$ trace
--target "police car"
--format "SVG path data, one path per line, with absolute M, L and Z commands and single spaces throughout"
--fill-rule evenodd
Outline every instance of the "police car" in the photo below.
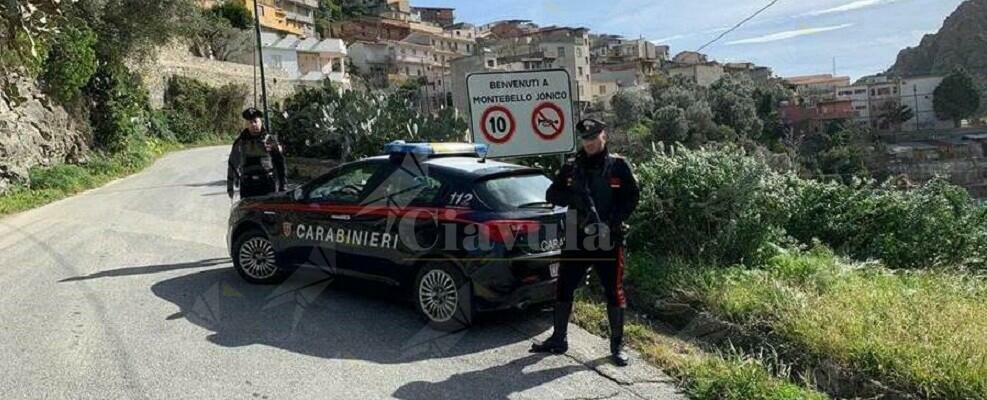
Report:
M 279 283 L 298 268 L 318 268 L 333 274 L 361 278 L 408 289 L 417 309 L 437 328 L 457 328 L 470 325 L 475 312 L 524 307 L 554 299 L 560 251 L 565 241 L 564 225 L 566 209 L 548 204 L 544 196 L 551 181 L 538 169 L 485 159 L 486 146 L 460 143 L 407 143 L 399 141 L 386 145 L 384 155 L 345 164 L 289 192 L 240 201 L 230 213 L 228 240 L 235 269 L 248 282 L 263 284 Z

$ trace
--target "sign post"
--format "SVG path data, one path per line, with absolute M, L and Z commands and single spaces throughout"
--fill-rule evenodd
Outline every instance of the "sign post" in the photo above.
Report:
M 571 153 L 575 148 L 574 125 L 571 86 L 569 74 L 563 69 L 534 71 L 477 73 L 467 76 L 467 95 L 470 106 L 472 142 L 489 145 L 489 158 L 499 158 Z

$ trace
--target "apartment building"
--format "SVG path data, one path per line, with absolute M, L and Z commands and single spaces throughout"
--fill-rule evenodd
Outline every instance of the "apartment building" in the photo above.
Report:
M 835 76 L 831 74 L 820 74 L 816 75 L 798 76 L 783 78 L 785 82 L 793 88 L 800 99 L 805 102 L 812 103 L 819 101 L 831 100 L 835 99 L 836 88 L 850 85 L 850 78 L 846 76 Z
M 591 73 L 589 32 L 587 28 L 549 27 L 532 30 L 527 21 L 514 21 L 506 23 L 499 23 L 491 27 L 491 33 L 478 44 L 489 48 L 498 57 L 498 64 L 508 70 L 525 70 L 555 68 L 565 69 L 570 76 L 574 101 L 588 104 L 592 101 L 591 84 L 592 80 Z
M 320 40 L 313 38 L 301 38 L 291 34 L 283 36 L 265 31 L 261 36 L 264 66 L 269 70 L 276 70 L 286 75 L 292 80 L 308 82 L 319 82 L 328 79 L 344 88 L 350 88 L 351 84 L 346 63 L 347 49 L 344 43 L 339 39 L 328 39 Z M 255 64 L 256 53 L 250 52 L 241 56 L 238 62 L 246 64 Z
M 411 13 L 417 14 L 422 22 L 432 23 L 444 28 L 453 25 L 455 22 L 454 8 L 430 7 L 411 7 Z
M 857 123 L 882 131 L 897 129 L 908 131 L 948 129 L 953 127 L 952 122 L 938 118 L 934 110 L 934 92 L 944 78 L 940 76 L 921 76 L 905 78 L 878 76 L 861 79 L 857 84 L 838 87 L 834 92 L 837 99 L 850 101 L 855 112 L 854 119 Z M 913 117 L 897 126 L 893 121 L 889 121 L 888 114 L 895 109 L 904 106 L 912 110 Z
M 303 37 L 315 37 L 315 13 L 319 6 L 318 0 L 256 0 L 259 13 L 261 31 L 283 35 L 290 34 Z M 252 16 L 254 11 L 254 0 L 230 0 L 245 7 Z

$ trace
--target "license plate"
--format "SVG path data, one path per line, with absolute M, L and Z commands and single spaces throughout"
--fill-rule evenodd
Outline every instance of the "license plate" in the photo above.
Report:
M 550 273 L 550 277 L 555 278 L 559 276 L 559 263 L 553 263 L 549 265 Z

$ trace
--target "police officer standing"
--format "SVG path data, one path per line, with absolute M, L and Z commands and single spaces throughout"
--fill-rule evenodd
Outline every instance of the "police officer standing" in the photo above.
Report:
M 590 266 L 595 271 L 605 290 L 610 331 L 612 361 L 619 366 L 627 366 L 628 358 L 623 349 L 624 312 L 626 301 L 623 286 L 625 222 L 639 204 L 639 189 L 629 164 L 621 157 L 608 152 L 606 126 L 596 119 L 584 119 L 575 126 L 582 141 L 582 147 L 574 158 L 569 158 L 547 191 L 547 200 L 552 204 L 570 207 L 569 219 L 575 216 L 575 223 L 567 223 L 567 230 L 575 227 L 576 235 L 567 232 L 567 243 L 562 252 L 562 264 L 559 269 L 558 291 L 554 314 L 554 332 L 545 342 L 532 345 L 531 352 L 562 354 L 567 351 L 567 327 L 572 309 L 574 292 L 584 279 Z
M 228 165 L 227 194 L 233 199 L 235 187 L 239 187 L 241 198 L 262 196 L 286 189 L 286 167 L 280 143 L 264 129 L 263 113 L 255 108 L 247 108 L 242 115 L 249 125 L 240 134 L 233 144 L 230 154 Z

